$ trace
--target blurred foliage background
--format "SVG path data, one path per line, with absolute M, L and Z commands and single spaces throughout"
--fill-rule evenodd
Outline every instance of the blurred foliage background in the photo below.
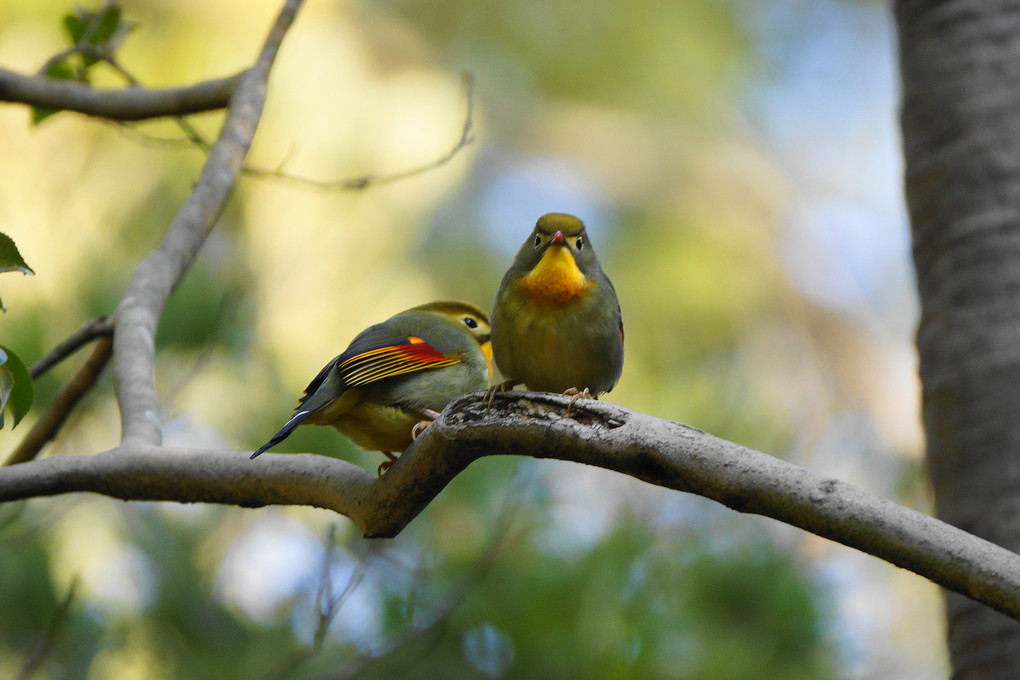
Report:
M 445 165 L 419 175 L 358 190 L 325 191 L 278 180 L 245 178 L 195 267 L 168 306 L 160 329 L 158 370 L 167 445 L 254 448 L 279 427 L 307 381 L 363 327 L 427 299 L 457 296 L 487 307 L 512 254 L 542 212 L 566 211 L 583 217 L 624 307 L 628 352 L 623 378 L 609 398 L 628 407 L 691 424 L 927 511 L 929 494 L 923 475 L 912 332 L 916 315 L 899 173 L 893 27 L 884 3 L 842 0 L 658 0 L 477 3 L 469 0 L 309 0 L 283 47 L 250 165 L 325 180 L 387 175 L 433 162 L 455 145 L 467 109 L 460 71 L 474 73 L 474 141 Z M 933 585 L 870 558 L 788 527 L 596 469 L 525 458 L 481 461 L 462 474 L 399 539 L 363 541 L 343 518 L 309 508 L 235 508 L 132 503 L 79 495 L 0 507 L 0 677 L 67 678 L 788 678 L 945 677 L 940 601 Z M 0 107 L 0 223 L 38 275 L 3 277 L 0 340 L 31 363 L 89 318 L 112 313 L 138 260 L 153 248 L 197 177 L 204 156 L 166 121 L 125 128 L 62 113 L 33 128 L 23 107 Z M 171 86 L 230 74 L 250 64 L 277 8 L 277 0 L 136 1 L 124 8 L 137 27 L 118 52 L 121 63 L 146 86 Z M 64 45 L 59 21 L 73 7 L 65 0 L 0 0 L 0 66 L 31 74 Z M 116 445 L 120 423 L 107 376 L 45 453 L 82 456 Z M 304 428 L 277 449 L 339 455 L 374 470 L 380 454 L 359 451 L 327 428 Z M 75 368 L 77 357 L 39 380 L 36 407 L 19 430 L 0 432 L 0 454 L 5 454 Z M 211 139 L 223 114 L 192 119 Z M 117 86 L 117 75 L 99 68 L 96 83 Z

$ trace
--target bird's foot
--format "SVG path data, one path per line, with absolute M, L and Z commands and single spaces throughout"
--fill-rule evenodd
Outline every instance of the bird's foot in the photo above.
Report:
M 412 440 L 416 440 L 419 435 L 435 420 L 440 416 L 440 413 L 431 409 L 425 408 L 418 409 L 412 411 L 423 419 L 415 424 L 411 431 Z
M 434 419 L 430 420 L 422 420 L 414 425 L 411 431 L 412 440 L 416 440 L 419 435 L 432 423 Z
M 396 461 L 398 457 L 389 451 L 380 451 L 389 459 L 379 464 L 377 471 L 377 474 L 380 478 L 387 469 Z
M 519 382 L 515 380 L 508 380 L 492 386 L 486 391 L 482 401 L 487 404 L 487 412 L 491 411 L 496 395 L 503 392 L 512 391 L 513 389 Z
M 575 387 L 571 387 L 564 391 L 563 394 L 568 396 L 572 396 L 571 400 L 568 403 L 566 410 L 566 415 L 569 417 L 571 409 L 575 402 L 579 399 L 592 399 L 597 397 L 593 396 L 589 388 L 586 387 L 581 390 Z

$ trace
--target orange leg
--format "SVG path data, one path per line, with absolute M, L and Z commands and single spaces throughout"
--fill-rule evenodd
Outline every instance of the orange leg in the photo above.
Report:
M 387 461 L 383 461 L 379 466 L 377 470 L 377 474 L 380 478 L 384 472 L 396 461 L 398 457 L 392 453 L 388 451 L 381 451 L 388 459 Z

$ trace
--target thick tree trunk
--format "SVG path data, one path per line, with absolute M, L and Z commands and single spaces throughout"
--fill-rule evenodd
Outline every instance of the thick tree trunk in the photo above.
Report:
M 928 458 L 939 518 L 1020 553 L 1020 0 L 897 0 L 896 11 L 899 33 L 903 98 L 901 118 L 906 160 L 906 185 L 921 306 L 921 320 L 917 338 L 923 387 L 923 418 L 928 441 Z M 947 594 L 949 646 L 954 680 L 1015 679 L 1020 671 L 1020 624 L 951 592 Z

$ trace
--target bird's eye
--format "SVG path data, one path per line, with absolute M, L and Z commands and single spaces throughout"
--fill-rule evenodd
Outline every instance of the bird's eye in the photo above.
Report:
M 536 249 L 540 247 L 542 242 L 541 240 L 541 236 L 537 233 L 534 238 L 534 246 Z
M 576 239 L 576 247 L 578 251 L 582 250 L 585 244 L 584 237 L 580 236 L 579 235 Z
M 474 318 L 470 317 L 463 317 L 463 321 L 468 328 L 472 329 L 476 329 L 478 326 L 478 322 Z

